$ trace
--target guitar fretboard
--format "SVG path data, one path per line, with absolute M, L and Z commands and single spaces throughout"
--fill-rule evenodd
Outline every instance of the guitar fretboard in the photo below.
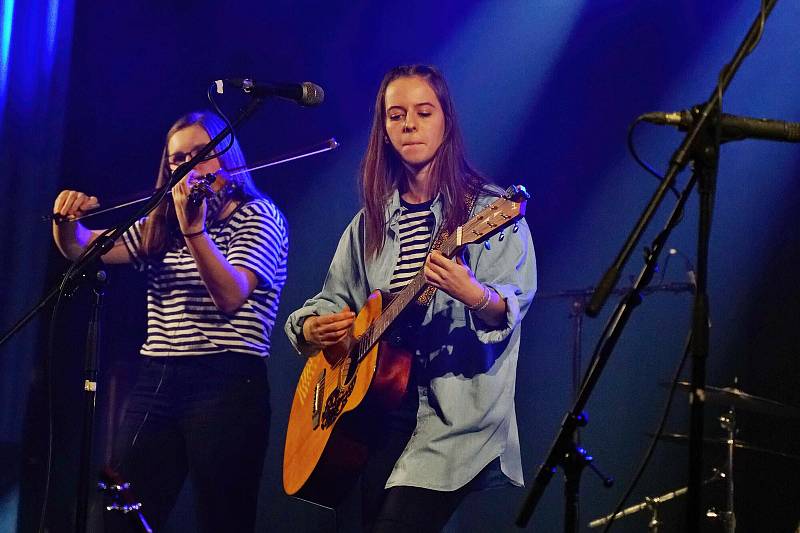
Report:
M 397 293 L 378 318 L 364 331 L 357 344 L 357 363 L 365 357 L 400 314 L 416 296 L 426 288 L 424 266 L 401 291 Z M 450 235 L 444 242 L 439 250 L 446 257 L 451 257 L 457 247 L 455 235 Z

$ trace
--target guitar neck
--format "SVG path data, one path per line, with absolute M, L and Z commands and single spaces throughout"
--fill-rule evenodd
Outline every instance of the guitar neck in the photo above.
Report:
M 380 339 L 396 319 L 426 286 L 424 268 L 420 270 L 404 288 L 394 296 L 378 318 L 367 329 L 358 341 L 358 361 L 360 361 Z M 449 236 L 438 250 L 446 257 L 452 257 L 457 247 L 455 236 Z

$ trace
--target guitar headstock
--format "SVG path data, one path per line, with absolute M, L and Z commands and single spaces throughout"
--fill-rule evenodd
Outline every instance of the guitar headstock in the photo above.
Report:
M 464 224 L 457 228 L 456 246 L 481 242 L 502 229 L 518 220 L 524 215 L 527 201 L 530 197 L 524 186 L 519 185 L 509 187 L 504 194 Z

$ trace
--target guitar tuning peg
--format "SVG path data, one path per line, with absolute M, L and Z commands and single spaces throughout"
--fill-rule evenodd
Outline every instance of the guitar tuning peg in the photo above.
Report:
M 502 230 L 499 234 L 498 239 L 499 241 L 503 241 L 504 239 L 504 233 Z
M 491 248 L 490 242 L 488 240 L 484 242 L 484 246 L 486 250 L 490 250 Z
M 513 233 L 517 233 L 519 230 L 519 224 L 517 223 L 515 223 L 512 229 Z

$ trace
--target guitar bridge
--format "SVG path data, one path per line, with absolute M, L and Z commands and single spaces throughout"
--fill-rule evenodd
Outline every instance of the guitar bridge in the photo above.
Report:
M 344 387 L 337 387 L 333 390 L 325 403 L 325 407 L 322 416 L 322 429 L 327 429 L 333 426 L 339 416 L 343 411 L 348 399 L 354 388 L 352 383 L 348 386 Z
M 323 401 L 325 390 L 325 381 L 326 371 L 324 368 L 314 388 L 314 393 L 312 407 L 312 429 L 316 429 L 319 427 Z

